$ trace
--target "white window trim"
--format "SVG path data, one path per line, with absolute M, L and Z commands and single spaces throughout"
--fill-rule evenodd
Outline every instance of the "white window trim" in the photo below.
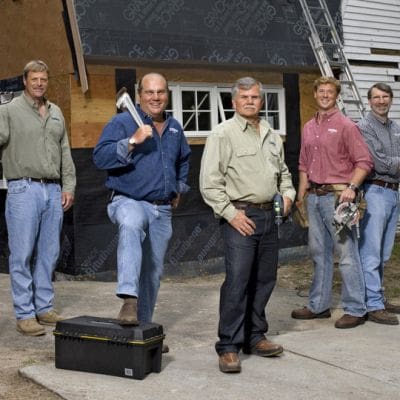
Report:
M 168 83 L 171 93 L 173 108 L 167 108 L 177 120 L 182 124 L 183 118 L 183 113 L 181 101 L 181 91 L 184 90 L 194 90 L 192 91 L 205 90 L 210 91 L 211 123 L 211 130 L 218 124 L 218 113 L 222 114 L 223 107 L 219 93 L 224 92 L 231 91 L 232 84 L 199 83 L 197 82 L 170 82 Z M 268 115 L 268 112 L 278 112 L 279 118 L 279 130 L 275 130 L 281 135 L 286 135 L 286 123 L 285 100 L 285 92 L 283 87 L 276 85 L 263 85 L 264 90 L 268 93 L 278 93 L 278 110 L 268 110 L 268 105 L 266 101 L 264 110 Z M 187 137 L 207 137 L 212 132 L 211 131 L 202 131 L 198 132 L 194 131 L 184 131 Z

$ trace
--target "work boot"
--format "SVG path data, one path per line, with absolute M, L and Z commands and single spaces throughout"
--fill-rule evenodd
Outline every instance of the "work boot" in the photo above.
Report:
M 137 298 L 130 297 L 124 299 L 124 303 L 121 308 L 121 309 L 117 318 L 119 322 L 120 325 L 138 325 L 139 323 L 137 319 Z
M 342 329 L 346 329 L 353 328 L 365 323 L 365 316 L 360 317 L 349 315 L 351 314 L 344 314 L 341 318 L 336 321 L 334 326 L 337 328 Z
M 384 304 L 385 310 L 389 312 L 390 313 L 396 314 L 400 314 L 400 305 L 393 304 L 388 302 L 389 301 L 385 301 Z
M 28 318 L 30 319 L 21 320 L 17 320 L 17 331 L 25 335 L 30 336 L 38 336 L 45 335 L 45 329 L 37 322 L 36 318 Z
M 162 347 L 162 353 L 168 353 L 170 350 L 168 345 L 167 344 L 163 344 Z
M 304 308 L 292 310 L 291 317 L 295 319 L 302 319 L 306 320 L 311 319 L 317 319 L 330 318 L 331 316 L 330 310 L 328 309 L 320 313 L 314 313 L 307 307 L 302 307 Z
M 254 346 L 250 348 L 244 347 L 243 349 L 243 353 L 248 354 L 254 354 L 263 357 L 267 357 L 276 356 L 282 353 L 283 352 L 283 348 L 280 344 L 273 343 L 264 338 L 257 342 Z
M 371 321 L 382 324 L 391 325 L 398 325 L 399 321 L 396 315 L 390 313 L 385 309 L 380 309 L 382 310 L 377 310 L 368 312 L 368 320 Z
M 233 352 L 226 352 L 219 355 L 219 368 L 221 372 L 228 373 L 234 373 L 241 372 L 241 365 L 240 360 L 237 353 Z
M 61 316 L 54 310 L 50 310 L 52 311 L 47 312 L 37 315 L 37 319 L 38 323 L 42 325 L 55 326 L 58 321 L 61 321 L 65 319 Z

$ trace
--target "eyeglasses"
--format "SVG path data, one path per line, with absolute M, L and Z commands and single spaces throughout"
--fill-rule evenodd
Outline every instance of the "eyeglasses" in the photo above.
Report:
M 143 94 L 148 97 L 152 97 L 156 95 L 161 97 L 167 95 L 167 90 L 160 90 L 156 91 L 152 90 L 145 90 L 144 89 Z

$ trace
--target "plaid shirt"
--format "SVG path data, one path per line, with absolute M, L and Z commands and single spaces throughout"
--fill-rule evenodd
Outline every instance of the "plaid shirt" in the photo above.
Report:
M 400 125 L 391 119 L 384 121 L 371 111 L 358 123 L 358 125 L 368 146 L 374 162 L 374 169 L 367 179 L 378 179 L 386 182 L 397 183 L 400 181 Z

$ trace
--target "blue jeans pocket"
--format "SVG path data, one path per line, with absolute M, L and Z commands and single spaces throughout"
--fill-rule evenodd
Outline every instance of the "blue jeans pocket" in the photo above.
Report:
M 17 181 L 9 182 L 8 184 L 8 188 L 7 193 L 10 194 L 17 194 L 26 192 L 29 186 L 29 182 L 25 180 L 19 180 Z

